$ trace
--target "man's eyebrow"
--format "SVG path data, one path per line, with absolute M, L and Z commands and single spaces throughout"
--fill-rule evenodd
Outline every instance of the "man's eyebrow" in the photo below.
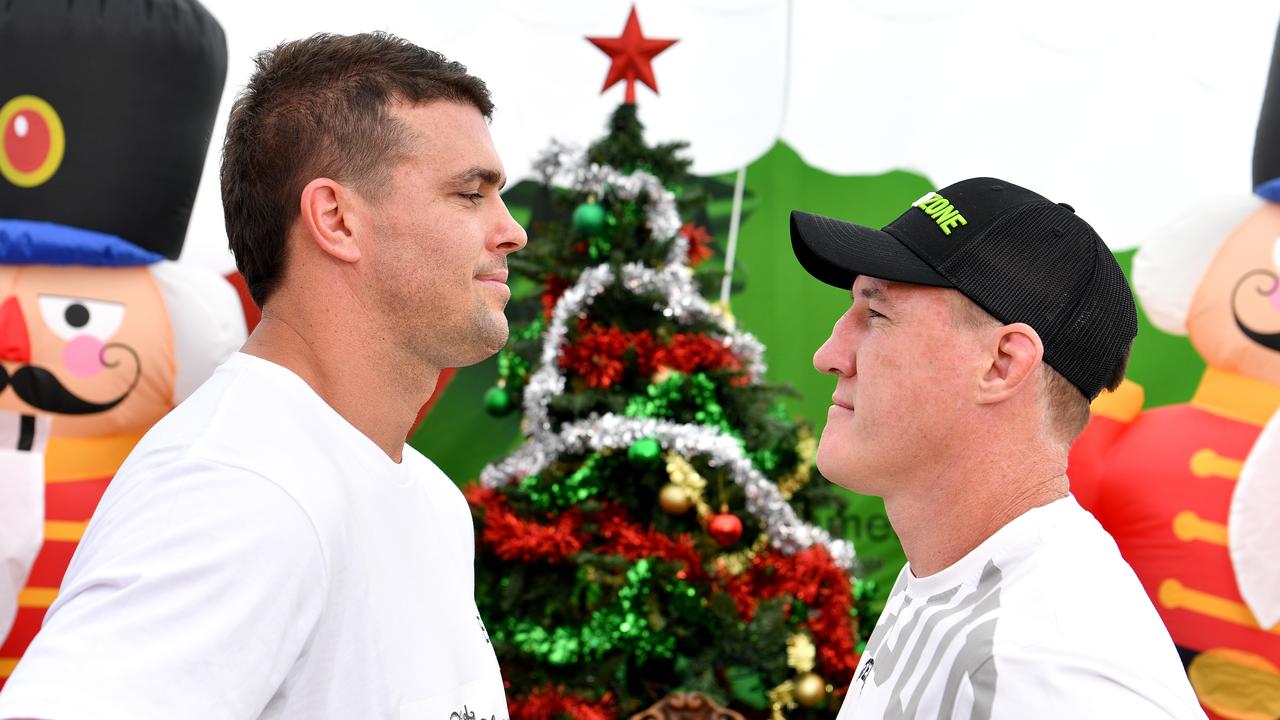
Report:
M 893 305 L 893 303 L 882 289 L 877 287 L 864 287 L 859 290 L 857 294 L 867 300 L 874 300 L 887 305 Z M 856 301 L 856 297 L 851 289 L 851 299 Z
M 500 191 L 505 185 L 506 179 L 503 174 L 493 169 L 480 166 L 474 166 L 464 171 L 453 176 L 450 180 L 451 183 L 460 184 L 466 184 L 478 179 L 484 183 L 497 186 Z

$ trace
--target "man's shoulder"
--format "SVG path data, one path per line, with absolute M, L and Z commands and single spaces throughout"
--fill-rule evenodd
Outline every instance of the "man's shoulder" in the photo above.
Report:
M 1025 576 L 1029 584 L 1042 583 L 1056 586 L 1059 591 L 1074 593 L 1078 590 L 1084 592 L 1089 583 L 1080 581 L 1093 577 L 1094 582 L 1124 579 L 1136 581 L 1136 577 L 1121 555 L 1113 539 L 1089 512 L 1083 509 L 1073 497 L 1068 497 L 1032 511 L 1035 515 L 1030 535 L 1033 539 L 1026 547 L 1017 561 L 1018 575 Z
M 109 487 L 104 505 L 127 494 L 145 498 L 200 485 L 214 497 L 234 492 L 239 497 L 251 492 L 274 494 L 282 490 L 316 521 L 327 506 L 341 505 L 341 500 L 326 500 L 338 487 L 324 478 L 340 473 L 330 456 L 341 451 L 322 435 L 323 429 L 290 392 L 240 364 L 228 363 L 177 407 L 152 427 L 130 454 Z
M 1038 529 L 1039 540 L 1006 577 L 1001 604 L 1002 639 L 1014 643 L 1082 648 L 1083 652 L 1127 652 L 1107 649 L 1124 644 L 1135 650 L 1155 646 L 1172 648 L 1168 635 L 1142 585 L 1110 537 L 1091 515 L 1070 500 L 1047 517 Z
M 123 475 L 139 469 L 178 462 L 209 462 L 222 463 L 274 479 L 310 470 L 311 460 L 332 447 L 316 417 L 315 407 L 295 389 L 263 373 L 262 369 L 242 358 L 233 358 L 192 394 L 152 427 L 140 442 L 121 469 Z
M 1169 635 L 1131 567 L 1124 561 L 1112 539 L 1088 513 L 1073 502 L 1039 530 L 1042 541 L 1005 588 L 993 655 L 1003 674 L 1060 672 L 1065 678 L 1077 673 L 1083 682 L 1111 683 L 1176 704 L 1187 694 L 1186 679 Z
M 1067 600 L 1092 607 L 1095 603 L 1114 604 L 1119 599 L 1129 601 L 1139 597 L 1149 608 L 1149 603 L 1133 571 L 1120 554 L 1115 542 L 1099 523 L 1071 497 L 1045 508 L 1035 529 L 1035 541 L 1016 564 L 1016 569 L 1010 576 L 1010 588 L 1052 597 L 1031 597 L 1035 603 L 1056 599 L 1049 607 L 1058 608 Z

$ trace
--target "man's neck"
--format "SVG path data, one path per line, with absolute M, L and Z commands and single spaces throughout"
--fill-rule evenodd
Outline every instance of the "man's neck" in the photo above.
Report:
M 421 407 L 430 396 L 439 377 L 439 369 L 385 360 L 386 339 L 369 337 L 347 323 L 326 323 L 284 318 L 265 310 L 262 319 L 241 351 L 285 367 L 295 373 L 343 418 L 377 445 L 395 462 L 400 462 L 404 443 Z
M 925 490 L 918 492 L 907 491 L 885 498 L 886 513 L 901 543 L 914 576 L 927 577 L 950 567 L 1010 522 L 1029 510 L 1046 505 L 1069 495 L 1069 487 L 1065 472 L 1065 459 L 1059 464 L 1052 462 L 1027 462 L 1024 457 L 1021 462 L 1004 467 L 986 466 L 973 469 L 969 472 L 959 471 L 914 486 Z

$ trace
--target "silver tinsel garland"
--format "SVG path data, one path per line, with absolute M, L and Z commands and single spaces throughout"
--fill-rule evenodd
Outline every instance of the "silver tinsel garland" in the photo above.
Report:
M 687 262 L 688 240 L 680 232 L 682 225 L 677 209 L 673 193 L 665 188 L 659 179 L 647 172 L 638 170 L 630 174 L 624 174 L 612 167 L 589 162 L 584 153 L 565 143 L 553 141 L 548 148 L 536 158 L 532 166 L 541 178 L 544 184 L 570 188 L 578 193 L 593 194 L 600 199 L 613 198 L 633 202 L 644 202 L 645 219 L 652 238 L 656 241 L 672 241 L 670 250 L 665 260 L 667 266 L 683 265 Z
M 744 362 L 751 382 L 759 382 L 766 372 L 762 344 L 751 334 L 731 328 L 722 311 L 708 303 L 697 291 L 688 265 L 678 264 L 658 271 L 634 262 L 622 267 L 622 287 L 638 295 L 656 294 L 663 298 L 654 306 L 656 310 L 680 324 L 704 321 L 716 322 L 721 328 L 720 340 Z M 564 391 L 565 379 L 560 372 L 558 359 L 566 341 L 569 321 L 574 318 L 585 317 L 592 301 L 607 287 L 615 282 L 613 270 L 605 263 L 584 270 L 575 285 L 565 291 L 554 308 L 546 331 L 537 370 L 530 376 L 524 395 L 524 408 L 529 433 L 534 436 L 544 436 L 553 432 L 548 412 L 550 398 Z
M 646 221 L 655 240 L 675 240 L 662 270 L 635 263 L 624 264 L 620 280 L 606 263 L 586 269 L 558 300 L 545 333 L 539 365 L 523 390 L 527 442 L 505 459 L 483 469 L 480 482 L 489 487 L 499 487 L 540 471 L 562 453 L 626 448 L 640 438 L 653 438 L 664 448 L 688 457 L 705 455 L 712 466 L 727 467 L 734 482 L 744 489 L 748 510 L 760 520 L 772 545 L 789 554 L 818 543 L 826 546 L 841 568 L 851 568 L 856 556 L 851 542 L 832 539 L 826 531 L 802 522 L 774 484 L 756 469 L 744 451 L 740 440 L 714 427 L 605 414 L 553 428 L 549 413 L 550 399 L 566 390 L 566 379 L 559 369 L 559 358 L 565 344 L 570 320 L 584 317 L 595 298 L 615 282 L 637 295 L 656 294 L 661 298 L 654 308 L 680 325 L 709 320 L 721 327 L 720 338 L 745 364 L 751 382 L 759 382 L 764 376 L 763 346 L 753 335 L 736 330 L 721 309 L 711 305 L 697 292 L 687 260 L 688 242 L 679 232 L 681 225 L 672 193 L 650 174 L 640 171 L 625 176 L 613 168 L 587 162 L 584 154 L 567 145 L 555 142 L 533 163 L 544 183 L 572 187 L 576 192 L 645 203 Z
M 663 448 L 689 458 L 705 455 L 712 467 L 727 467 L 733 481 L 745 491 L 748 511 L 761 520 L 771 544 L 787 554 L 818 544 L 825 545 L 836 563 L 843 568 L 851 567 L 856 557 L 852 544 L 843 540 L 833 540 L 826 531 L 802 522 L 774 483 L 757 470 L 744 452 L 739 440 L 710 426 L 678 423 L 650 418 L 629 418 L 613 414 L 593 415 L 585 419 L 565 424 L 558 434 L 546 439 L 533 438 L 503 461 L 485 468 L 481 475 L 481 482 L 488 487 L 499 487 L 540 472 L 561 453 L 626 449 L 638 439 L 653 438 Z

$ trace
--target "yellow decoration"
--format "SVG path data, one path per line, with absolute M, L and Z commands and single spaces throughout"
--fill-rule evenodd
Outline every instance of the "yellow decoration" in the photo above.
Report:
M 1280 387 L 1267 382 L 1209 366 L 1189 404 L 1220 416 L 1261 427 L 1275 414 L 1280 411 Z
M 746 571 L 751 562 L 756 556 L 761 551 L 768 545 L 768 539 L 762 532 L 751 547 L 732 553 L 727 553 L 718 557 L 716 561 L 719 566 L 732 575 L 738 575 Z
M 7 101 L 0 109 L 0 128 L 9 128 L 11 119 L 23 112 L 34 114 L 45 124 L 49 145 L 43 157 L 35 168 L 28 170 L 21 169 L 13 163 L 4 148 L 0 146 L 0 175 L 16 186 L 24 188 L 36 187 L 49 180 L 59 168 L 65 154 L 66 140 L 65 129 L 57 112 L 46 100 L 33 95 L 20 95 Z M 21 116 L 17 122 L 27 122 Z
M 669 482 L 661 490 L 659 496 L 659 504 L 665 512 L 674 515 L 680 515 L 686 512 L 694 505 L 695 499 L 687 489 Z
M 807 672 L 795 680 L 795 687 L 794 694 L 797 701 L 806 708 L 813 708 L 819 706 L 825 698 L 827 692 L 825 680 L 815 672 Z
M 795 633 L 787 639 L 787 665 L 796 670 L 800 675 L 794 680 L 787 680 L 767 692 L 767 696 L 771 704 L 771 720 L 786 720 L 785 710 L 795 709 L 798 704 L 808 708 L 816 707 L 821 704 L 831 690 L 821 676 L 812 671 L 816 663 L 816 648 L 807 633 Z
M 816 665 L 816 647 L 807 633 L 797 633 L 790 636 L 787 641 L 787 665 L 802 674 L 809 673 Z
M 1270 720 L 1280 716 L 1280 671 L 1263 657 L 1242 651 L 1226 648 L 1218 648 L 1202 653 L 1193 659 L 1188 669 L 1190 682 L 1204 705 L 1222 717 L 1245 720 Z
M 1186 542 L 1201 541 L 1225 547 L 1228 545 L 1228 530 L 1226 525 L 1202 519 L 1195 513 L 1191 511 L 1182 511 L 1174 517 L 1172 527 L 1174 535 L 1180 540 Z
M 49 437 L 45 461 L 45 480 L 48 484 L 99 479 L 112 476 L 142 437 L 141 433 L 93 437 Z
M 727 301 L 717 301 L 710 303 L 710 307 L 717 311 L 721 314 L 723 319 L 730 329 L 736 328 L 736 320 Z
M 1133 422 L 1141 412 L 1145 394 L 1142 386 L 1126 378 L 1114 391 L 1103 390 L 1091 403 L 1091 414 L 1112 419 L 1120 422 L 1127 423 Z
M 796 446 L 798 461 L 796 467 L 789 473 L 778 480 L 778 487 L 784 499 L 789 499 L 810 481 L 817 448 L 817 442 L 809 429 L 802 426 L 799 432 L 799 436 Z
M 767 692 L 772 709 L 771 720 L 787 720 L 783 709 L 793 709 L 797 707 L 794 691 L 794 684 L 791 680 L 787 680 Z
M 712 514 L 712 510 L 704 498 L 706 482 L 687 459 L 675 452 L 669 452 L 666 457 L 666 466 L 671 484 L 686 491 L 696 508 L 699 519 L 704 521 Z
M 1194 453 L 1190 459 L 1189 468 L 1192 474 L 1198 478 L 1221 478 L 1233 481 L 1238 480 L 1243 468 L 1243 462 L 1238 459 L 1223 456 L 1209 448 L 1203 448 Z

